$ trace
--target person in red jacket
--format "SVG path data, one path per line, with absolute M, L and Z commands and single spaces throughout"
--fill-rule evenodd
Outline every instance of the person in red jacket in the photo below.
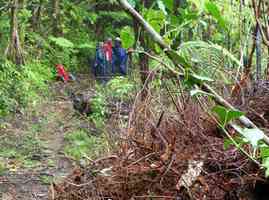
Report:
M 65 70 L 63 65 L 61 64 L 56 64 L 56 67 L 55 65 L 57 72 L 57 77 L 63 81 L 65 83 L 69 81 L 70 80 L 70 76 L 68 72 Z
M 110 76 L 111 70 L 113 74 L 112 65 L 112 59 L 113 47 L 113 43 L 111 38 L 108 38 L 105 43 L 103 49 L 104 49 L 105 61 L 105 73 L 106 79 L 108 79 L 109 74 Z
M 104 45 L 104 51 L 106 60 L 108 63 L 112 63 L 112 50 L 113 46 L 112 39 L 110 38 L 108 38 Z

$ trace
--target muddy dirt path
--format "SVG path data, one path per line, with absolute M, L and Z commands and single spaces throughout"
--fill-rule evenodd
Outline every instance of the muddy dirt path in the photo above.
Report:
M 79 130 L 90 131 L 91 125 L 84 117 L 77 115 L 68 96 L 66 91 L 71 88 L 73 91 L 89 89 L 94 87 L 94 82 L 90 80 L 88 76 L 81 75 L 78 82 L 70 83 L 66 86 L 59 82 L 53 84 L 50 89 L 50 97 L 44 99 L 39 105 L 32 109 L 29 109 L 23 113 L 18 114 L 11 119 L 7 119 L 0 128 L 0 199 L 7 200 L 43 200 L 47 199 L 48 193 L 48 189 L 52 181 L 59 180 L 68 174 L 75 166 L 75 161 L 66 156 L 64 152 L 64 148 L 66 144 L 65 135 L 73 131 Z

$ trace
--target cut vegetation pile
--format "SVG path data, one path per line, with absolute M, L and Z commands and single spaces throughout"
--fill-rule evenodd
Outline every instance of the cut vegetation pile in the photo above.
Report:
M 76 169 L 63 183 L 51 186 L 51 199 L 58 200 L 103 199 L 117 199 L 121 200 L 132 199 L 201 199 L 209 200 L 227 199 L 244 199 L 248 200 L 263 199 L 263 190 L 268 189 L 268 185 L 263 180 L 264 175 L 258 166 L 238 151 L 235 147 L 231 146 L 224 148 L 225 139 L 224 135 L 217 125 L 203 109 L 193 100 L 189 100 L 182 105 L 177 105 L 177 112 L 169 112 L 169 107 L 158 109 L 154 108 L 153 103 L 157 104 L 153 99 L 149 99 L 143 103 L 137 102 L 132 113 L 130 115 L 129 127 L 127 131 L 127 136 L 122 140 L 117 152 L 111 156 L 98 159 L 85 169 Z M 268 96 L 254 100 L 257 106 L 260 101 L 269 102 Z M 234 132 L 230 131 L 231 136 L 235 136 Z M 249 149 L 248 144 L 242 147 Z M 163 112 L 158 112 L 155 110 L 163 110 Z M 246 112 L 249 114 L 254 112 Z

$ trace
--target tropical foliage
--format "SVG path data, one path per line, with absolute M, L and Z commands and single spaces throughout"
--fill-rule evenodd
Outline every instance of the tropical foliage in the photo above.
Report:
M 156 39 L 143 28 L 136 19 L 124 11 L 117 0 L 88 0 L 80 1 L 58 0 L 0 0 L 0 118 L 22 112 L 24 108 L 37 106 L 38 102 L 49 96 L 49 86 L 55 78 L 55 64 L 63 64 L 70 72 L 90 74 L 94 59 L 97 42 L 110 38 L 120 37 L 124 48 L 132 50 L 132 82 L 126 78 L 116 78 L 110 81 L 106 87 L 97 86 L 96 95 L 92 100 L 92 114 L 89 118 L 99 127 L 103 127 L 107 109 L 107 99 L 112 99 L 118 101 L 129 101 L 134 97 L 133 93 L 142 87 L 142 101 L 147 95 L 148 82 L 152 81 L 157 93 L 161 93 L 164 84 L 171 84 L 171 79 L 164 83 L 163 77 L 169 76 L 169 72 L 178 75 L 185 92 L 190 92 L 193 97 L 200 95 L 210 99 L 213 95 L 196 87 L 206 84 L 210 84 L 222 94 L 225 89 L 229 91 L 232 85 L 245 80 L 245 77 L 259 81 L 268 78 L 269 67 L 268 54 L 269 40 L 268 29 L 268 3 L 264 0 L 259 1 L 251 0 L 240 1 L 226 0 L 128 0 L 129 4 L 142 15 L 143 19 L 160 35 L 169 49 L 163 49 L 156 43 Z M 255 152 L 251 154 L 244 152 L 247 156 L 267 169 L 265 174 L 269 176 L 269 146 L 263 141 L 265 136 L 264 132 L 256 127 L 248 128 L 233 126 L 240 134 L 239 138 L 234 138 L 228 134 L 227 125 L 239 119 L 245 113 L 219 106 L 207 111 L 217 118 L 220 127 L 227 133 L 228 143 L 236 146 L 240 151 L 243 144 L 251 144 Z M 91 150 L 92 141 L 99 143 L 102 139 L 91 138 L 86 140 L 87 134 L 82 131 L 78 131 L 65 137 L 70 144 L 70 148 L 65 149 L 65 153 L 72 157 L 80 159 Z M 80 145 L 81 152 L 75 148 Z M 158 80 L 152 80 L 153 74 Z M 261 154 L 255 154 L 257 148 Z M 230 91 L 226 96 L 231 97 Z

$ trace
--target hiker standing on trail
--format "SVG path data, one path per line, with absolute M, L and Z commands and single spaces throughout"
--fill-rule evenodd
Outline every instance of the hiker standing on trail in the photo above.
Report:
M 94 72 L 95 77 L 99 76 L 100 72 L 100 65 L 102 58 L 102 54 L 101 50 L 102 46 L 102 42 L 98 42 L 96 46 L 95 57 L 93 69 L 93 74 Z
M 94 72 L 96 77 L 98 77 L 99 76 L 102 82 L 105 82 L 106 68 L 106 62 L 104 50 L 104 43 L 102 42 L 101 41 L 98 45 L 97 49 L 96 50 L 95 62 L 94 67 Z
M 122 75 L 126 75 L 127 73 L 127 60 L 128 58 L 126 50 L 123 48 L 122 47 L 121 39 L 118 36 L 115 40 L 113 50 L 113 59 L 112 70 L 113 69 L 115 74 L 115 72 L 119 72 Z
M 112 39 L 110 38 L 108 38 L 104 45 L 104 50 L 106 62 L 105 68 L 106 70 L 106 82 L 108 79 L 108 75 L 110 75 L 112 70 L 112 46 L 113 48 Z

